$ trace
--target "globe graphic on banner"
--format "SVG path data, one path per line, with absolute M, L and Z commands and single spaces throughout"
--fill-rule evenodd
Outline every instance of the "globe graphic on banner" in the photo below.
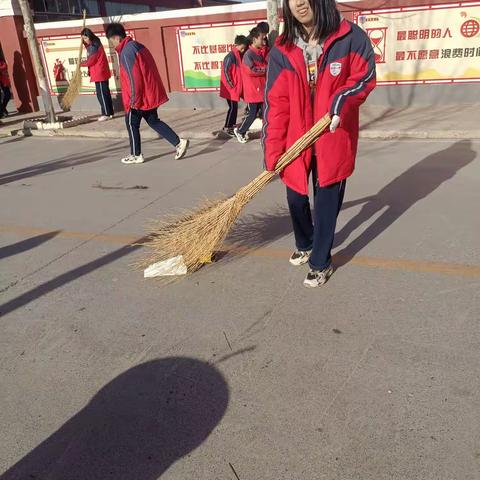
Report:
M 473 19 L 469 19 L 462 24 L 461 28 L 461 32 L 463 36 L 467 38 L 471 38 L 477 35 L 480 31 L 480 26 L 479 22 Z

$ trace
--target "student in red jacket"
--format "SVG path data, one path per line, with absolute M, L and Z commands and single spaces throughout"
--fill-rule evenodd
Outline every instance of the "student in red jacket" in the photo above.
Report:
M 97 121 L 105 121 L 113 118 L 114 113 L 112 99 L 109 87 L 109 80 L 111 73 L 106 54 L 99 38 L 88 28 L 84 28 L 81 33 L 82 39 L 87 51 L 87 60 L 80 65 L 88 68 L 90 80 L 95 83 L 97 98 L 101 107 L 101 115 Z
M 234 136 L 233 128 L 237 122 L 238 103 L 242 94 L 242 81 L 241 72 L 242 56 L 249 45 L 249 40 L 244 35 L 239 35 L 234 39 L 235 46 L 224 58 L 221 72 L 220 93 L 220 97 L 226 99 L 228 104 L 228 110 L 223 131 L 230 136 Z
M 280 156 L 317 121 L 328 112 L 332 118 L 330 131 L 321 136 L 314 146 L 301 155 L 281 173 L 281 177 L 287 188 L 287 197 L 297 247 L 290 259 L 290 264 L 299 265 L 309 262 L 310 270 L 304 281 L 305 286 L 314 287 L 324 284 L 333 273 L 331 254 L 337 218 L 344 196 L 346 179 L 351 175 L 354 169 L 359 129 L 359 108 L 375 85 L 375 62 L 371 44 L 366 34 L 357 26 L 343 19 L 337 9 L 335 0 L 285 0 L 284 5 L 285 30 L 270 52 L 264 118 L 263 141 L 266 168 L 273 171 Z M 311 173 L 314 184 L 314 214 L 313 223 L 308 194 L 308 179 Z
M 256 26 L 250 33 L 251 46 L 243 56 L 242 67 L 243 97 L 248 104 L 248 114 L 239 128 L 235 128 L 234 132 L 239 142 L 244 143 L 248 142 L 247 132 L 256 118 L 258 112 L 262 107 L 264 99 L 265 81 L 267 64 L 266 59 L 262 54 L 262 48 L 264 44 L 265 35 Z
M 8 68 L 6 63 L 4 59 L 0 57 L 0 119 L 8 116 L 7 108 L 6 108 L 11 98 L 11 93 L 10 88 L 11 84 L 10 79 L 8 73 Z
M 188 140 L 179 138 L 177 134 L 164 122 L 158 118 L 157 108 L 168 101 L 167 95 L 153 57 L 149 50 L 143 45 L 126 35 L 123 25 L 114 22 L 106 27 L 106 35 L 115 47 L 119 57 L 122 98 L 126 114 L 125 119 L 130 141 L 131 154 L 121 160 L 123 164 L 137 164 L 145 162 L 141 150 L 140 125 L 142 119 L 145 119 L 149 126 L 176 148 L 175 160 L 179 160 L 185 155 L 188 147 Z

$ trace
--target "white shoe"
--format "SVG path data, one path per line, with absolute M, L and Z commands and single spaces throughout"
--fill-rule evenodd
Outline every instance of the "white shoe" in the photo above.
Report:
M 247 143 L 248 139 L 248 137 L 247 135 L 243 135 L 239 132 L 238 128 L 234 128 L 234 133 L 238 141 L 243 144 Z
M 108 120 L 114 117 L 112 116 L 107 116 L 103 115 L 101 116 L 96 120 L 99 122 L 103 122 Z
M 310 258 L 311 250 L 305 251 L 297 250 L 292 253 L 292 254 L 289 260 L 290 264 L 294 265 L 295 266 L 300 266 L 308 262 L 309 258 Z
M 334 271 L 333 266 L 331 265 L 325 269 L 321 271 L 319 270 L 315 270 L 311 269 L 308 273 L 303 283 L 305 287 L 314 288 L 325 284 L 333 273 Z
M 175 160 L 179 160 L 185 156 L 187 149 L 189 145 L 189 140 L 187 139 L 180 139 L 180 141 L 176 148 Z
M 124 164 L 139 164 L 144 163 L 145 160 L 143 154 L 141 154 L 137 156 L 133 155 L 130 155 L 127 157 L 121 159 L 121 162 Z

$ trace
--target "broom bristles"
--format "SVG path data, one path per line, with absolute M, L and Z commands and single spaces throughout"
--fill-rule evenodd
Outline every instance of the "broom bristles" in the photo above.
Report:
M 177 256 L 181 254 L 188 273 L 194 272 L 204 264 L 210 262 L 214 254 L 221 246 L 231 227 L 238 217 L 244 206 L 260 191 L 270 182 L 272 178 L 294 160 L 304 150 L 313 144 L 330 122 L 330 118 L 327 114 L 308 132 L 285 152 L 277 163 L 275 172 L 264 171 L 230 198 L 213 201 L 208 200 L 195 210 L 186 213 L 170 221 L 160 221 L 149 236 L 150 240 L 146 245 L 153 251 L 138 265 L 142 267 Z
M 79 50 L 76 69 L 65 94 L 61 100 L 60 104 L 63 110 L 66 111 L 70 110 L 70 109 L 80 92 L 82 84 L 81 67 L 81 62 L 83 50 L 83 42 L 81 39 Z M 83 10 L 83 26 L 82 31 L 85 27 L 86 21 L 86 10 Z

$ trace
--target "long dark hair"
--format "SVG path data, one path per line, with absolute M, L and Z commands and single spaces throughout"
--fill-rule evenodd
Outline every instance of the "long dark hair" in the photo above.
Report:
M 100 43 L 100 41 L 99 37 L 94 34 L 91 29 L 87 28 L 85 28 L 81 31 L 81 35 L 84 36 L 85 36 L 93 43 Z
M 341 21 L 341 17 L 336 5 L 336 0 L 307 0 L 310 4 L 314 17 L 314 27 L 311 36 L 319 40 L 324 39 L 339 29 Z M 310 37 L 302 24 L 296 20 L 290 8 L 288 0 L 283 0 L 284 32 L 280 41 L 281 45 L 288 44 L 294 44 L 298 34 L 307 42 Z

